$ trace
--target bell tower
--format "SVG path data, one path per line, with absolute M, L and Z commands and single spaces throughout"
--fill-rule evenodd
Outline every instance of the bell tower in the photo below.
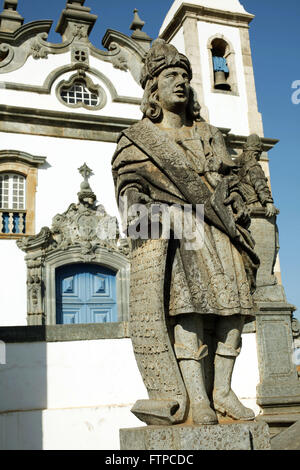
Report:
M 263 128 L 261 115 L 258 110 L 249 36 L 249 25 L 254 16 L 246 11 L 238 0 L 175 0 L 168 13 L 160 30 L 160 37 L 173 44 L 181 52 L 189 57 L 194 72 L 193 85 L 197 92 L 198 99 L 202 107 L 202 117 L 215 126 L 223 128 L 230 128 L 231 132 L 237 135 L 247 135 L 255 133 L 263 138 Z

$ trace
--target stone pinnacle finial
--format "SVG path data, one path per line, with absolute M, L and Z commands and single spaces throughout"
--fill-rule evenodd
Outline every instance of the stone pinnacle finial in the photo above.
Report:
M 68 4 L 77 4 L 81 6 L 83 6 L 85 2 L 85 0 L 67 0 L 67 5 L 65 6 L 68 6 Z
M 17 9 L 18 4 L 18 0 L 5 0 L 4 3 L 3 8 L 7 10 L 11 10 L 16 11 Z
M 153 39 L 149 37 L 147 33 L 143 32 L 142 29 L 144 27 L 145 23 L 146 22 L 142 21 L 138 14 L 138 10 L 134 8 L 134 17 L 129 29 L 133 31 L 131 38 L 135 40 L 140 42 L 144 49 L 149 50 L 150 48 L 150 44 L 152 40 Z
M 79 173 L 83 176 L 85 184 L 86 183 L 88 183 L 88 180 L 93 173 L 93 171 L 88 167 L 86 163 L 85 163 L 79 168 L 78 169 Z
M 130 29 L 130 30 L 137 31 L 141 31 L 143 27 L 145 24 L 145 22 L 141 20 L 138 14 L 138 10 L 136 9 L 134 9 L 134 18 L 131 24 Z
M 62 41 L 69 41 L 73 40 L 77 41 L 86 42 L 88 41 L 88 37 L 97 19 L 97 15 L 91 14 L 91 8 L 84 6 L 85 0 L 67 0 L 66 6 L 62 12 L 60 17 L 56 28 L 56 32 L 62 36 Z
M 0 15 L 0 31 L 12 33 L 18 29 L 24 23 L 24 18 L 19 14 L 17 10 L 18 4 L 18 0 L 5 0 L 3 6 L 3 11 Z
M 93 191 L 90 186 L 88 179 L 93 175 L 93 171 L 88 167 L 86 163 L 84 163 L 78 170 L 81 175 L 84 179 L 80 186 L 80 191 L 78 194 L 79 201 L 81 202 L 86 198 L 90 198 L 94 201 L 93 202 L 97 199 Z

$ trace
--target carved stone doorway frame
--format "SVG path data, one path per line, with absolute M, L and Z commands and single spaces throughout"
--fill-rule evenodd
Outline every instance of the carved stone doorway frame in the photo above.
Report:
M 79 263 L 83 264 L 87 262 L 82 255 L 80 248 L 75 246 L 66 251 L 62 250 L 56 250 L 48 255 L 44 262 L 44 273 L 45 293 L 45 322 L 48 326 L 56 324 L 56 269 L 62 266 Z M 118 316 L 118 322 L 124 321 L 128 321 L 129 313 L 129 288 L 130 266 L 129 262 L 124 255 L 117 253 L 106 251 L 103 248 L 96 253 L 94 258 L 87 263 L 103 266 L 110 269 L 116 273 L 116 281 Z

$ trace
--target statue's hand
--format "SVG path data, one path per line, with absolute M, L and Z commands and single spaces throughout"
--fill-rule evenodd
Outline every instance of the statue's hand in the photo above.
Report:
M 128 203 L 129 207 L 136 204 L 146 204 L 153 203 L 153 201 L 149 196 L 135 188 L 128 188 L 130 189 L 126 190 L 125 195 L 128 199 Z
M 268 203 L 266 204 L 265 213 L 266 217 L 269 218 L 279 213 L 276 207 L 272 203 Z
M 230 176 L 226 177 L 226 179 L 228 183 L 228 190 L 231 192 L 237 189 L 238 189 L 240 181 L 240 177 L 239 179 L 238 175 L 231 174 Z
M 243 226 L 245 227 L 249 226 L 250 220 L 250 213 L 240 194 L 236 192 L 232 192 L 229 196 L 229 197 L 224 200 L 224 205 L 228 205 L 230 204 L 232 208 L 235 221 L 239 223 Z

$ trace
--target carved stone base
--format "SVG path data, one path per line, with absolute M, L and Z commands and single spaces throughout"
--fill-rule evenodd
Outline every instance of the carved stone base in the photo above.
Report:
M 300 382 L 295 362 L 293 356 L 293 346 L 292 323 L 291 324 L 292 313 L 295 308 L 290 304 L 282 302 L 262 302 L 259 304 L 260 312 L 256 317 L 257 342 L 258 350 L 258 358 L 260 373 L 260 382 L 257 387 L 257 403 L 263 410 L 265 414 L 288 413 L 300 413 Z
M 120 429 L 120 445 L 121 450 L 269 450 L 271 449 L 268 425 L 263 422 L 255 422 L 242 422 L 229 424 L 207 425 L 200 425 L 150 426 L 135 428 Z

